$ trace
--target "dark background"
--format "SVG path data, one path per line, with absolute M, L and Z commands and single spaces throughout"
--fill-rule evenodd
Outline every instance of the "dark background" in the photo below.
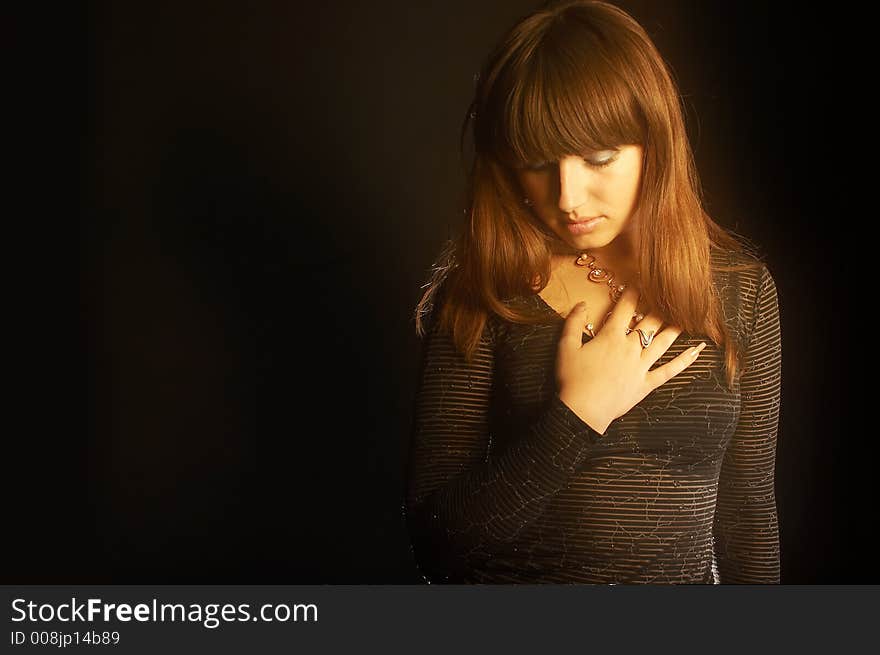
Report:
M 11 502 L 7 583 L 420 583 L 403 522 L 402 505 L 419 347 L 411 315 L 432 259 L 460 222 L 464 175 L 457 140 L 476 72 L 497 37 L 536 2 L 92 3 L 84 16 L 69 16 L 76 47 L 27 45 L 84 78 L 85 114 L 67 102 L 84 153 L 77 178 L 82 206 L 79 276 L 67 269 L 58 283 L 81 285 L 76 315 L 85 355 L 74 375 L 58 377 L 41 368 L 31 393 L 45 400 L 29 431 L 17 432 L 7 469 L 29 489 Z M 687 108 L 688 127 L 711 216 L 758 243 L 778 287 L 783 333 L 783 394 L 776 466 L 783 583 L 876 583 L 853 552 L 860 495 L 843 489 L 843 451 L 846 362 L 830 337 L 847 291 L 828 270 L 842 255 L 826 201 L 837 194 L 828 174 L 840 153 L 826 137 L 822 81 L 833 72 L 820 48 L 820 20 L 788 4 L 696 1 L 617 2 L 643 24 L 672 68 Z

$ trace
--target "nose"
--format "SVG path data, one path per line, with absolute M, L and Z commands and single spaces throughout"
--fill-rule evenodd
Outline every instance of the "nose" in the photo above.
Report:
M 568 213 L 584 204 L 586 199 L 587 174 L 585 170 L 585 165 L 580 157 L 569 156 L 561 159 L 559 163 L 559 207 L 563 212 Z

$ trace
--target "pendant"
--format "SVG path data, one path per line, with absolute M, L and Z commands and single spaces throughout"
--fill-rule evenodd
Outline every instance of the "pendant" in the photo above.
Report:
M 588 275 L 589 279 L 594 282 L 603 282 L 609 278 L 609 272 L 604 269 L 598 268 L 593 268 Z

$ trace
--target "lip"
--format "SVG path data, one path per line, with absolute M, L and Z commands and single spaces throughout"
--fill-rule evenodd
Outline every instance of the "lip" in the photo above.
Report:
M 575 235 L 585 234 L 591 232 L 604 220 L 604 216 L 599 216 L 597 217 L 589 218 L 576 222 L 569 221 L 567 225 L 569 232 Z

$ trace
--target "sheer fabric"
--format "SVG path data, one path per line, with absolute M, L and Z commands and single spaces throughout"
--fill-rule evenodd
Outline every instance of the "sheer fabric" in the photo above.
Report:
M 472 365 L 467 365 L 450 340 L 432 321 L 423 343 L 422 367 L 416 398 L 405 513 L 417 565 L 429 583 L 779 583 L 779 549 L 774 473 L 781 377 L 781 350 L 778 302 L 774 280 L 765 265 L 759 271 L 715 272 L 715 280 L 732 334 L 745 346 L 742 372 L 730 391 L 724 381 L 723 352 L 704 336 L 682 333 L 655 366 L 661 366 L 692 346 L 707 340 L 707 347 L 689 368 L 655 390 L 600 435 L 580 419 L 556 394 L 553 366 L 564 320 L 537 295 L 518 300 L 534 303 L 556 319 L 546 325 L 524 326 L 491 317 Z M 749 255 L 712 251 L 713 264 L 741 262 Z

